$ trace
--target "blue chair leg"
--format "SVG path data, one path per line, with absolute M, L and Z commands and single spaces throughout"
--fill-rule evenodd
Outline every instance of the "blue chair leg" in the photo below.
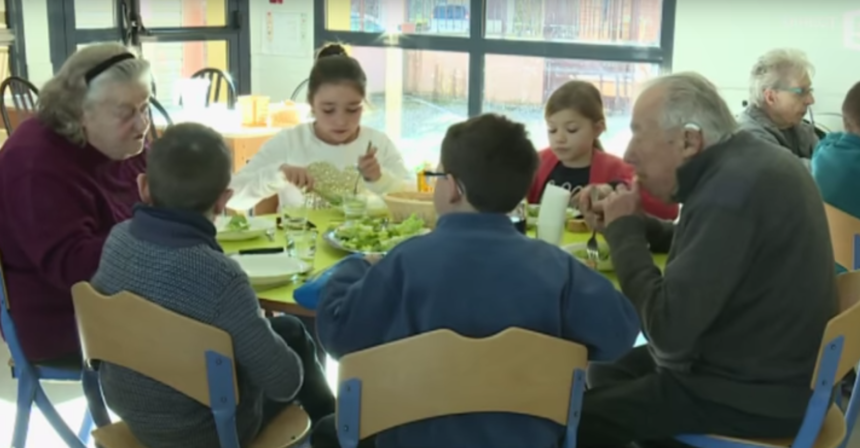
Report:
M 17 403 L 16 416 L 12 442 L 12 448 L 25 448 L 27 439 L 30 416 L 32 405 L 35 399 L 36 393 L 37 380 L 31 376 L 21 372 L 18 379 Z
M 95 427 L 99 428 L 107 426 L 111 424 L 110 417 L 102 395 L 97 371 L 89 369 L 84 369 L 82 376 L 82 384 L 88 407 L 90 417 Z M 93 428 L 91 424 L 90 430 Z
M 76 435 L 68 426 L 51 403 L 41 386 L 36 387 L 35 403 L 46 419 L 52 427 L 58 434 L 68 447 L 73 448 L 87 448 Z
M 94 424 L 92 414 L 88 407 L 85 411 L 84 418 L 79 430 L 78 434 L 78 438 L 85 446 L 89 444 L 90 440 L 91 434 L 94 428 Z

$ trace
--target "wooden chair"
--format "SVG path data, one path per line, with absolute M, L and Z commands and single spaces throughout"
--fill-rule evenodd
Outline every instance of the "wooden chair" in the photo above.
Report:
M 206 99 L 206 106 L 208 107 L 213 99 L 216 103 L 221 97 L 221 91 L 222 85 L 226 86 L 227 105 L 230 110 L 235 107 L 237 95 L 235 85 L 230 74 L 216 68 L 204 68 L 194 73 L 191 78 L 207 79 L 209 82 Z
M 98 294 L 89 283 L 81 282 L 72 287 L 72 294 L 85 362 L 104 361 L 133 370 L 167 385 L 212 409 L 222 448 L 240 448 L 235 426 L 235 407 L 239 399 L 236 381 L 232 342 L 228 333 L 163 308 L 134 294 L 123 292 L 110 297 Z M 299 406 L 290 406 L 261 431 L 251 448 L 285 448 L 300 442 L 310 428 L 309 418 Z M 93 436 L 99 446 L 106 448 L 145 448 L 135 439 L 126 423 L 120 422 L 94 430 Z
M 168 112 L 158 100 L 153 95 L 150 99 L 150 107 L 149 112 L 150 126 L 148 140 L 151 142 L 160 137 L 158 128 L 155 123 L 154 119 L 153 110 L 159 113 L 164 120 L 166 124 L 164 127 L 165 129 L 173 124 Z
M 833 247 L 835 262 L 848 270 L 856 270 L 860 269 L 860 249 L 860 220 L 842 211 L 831 205 L 825 203 L 824 205 L 830 231 L 831 239 Z
M 857 300 L 860 295 L 860 271 L 841 274 L 837 282 L 841 304 L 851 304 L 828 323 L 824 333 L 811 387 L 813 391 L 804 420 L 795 439 L 769 440 L 760 439 L 749 440 L 710 435 L 685 435 L 677 437 L 680 442 L 699 448 L 760 448 L 764 447 L 777 448 L 841 448 L 846 445 L 857 417 L 858 407 L 857 393 L 851 395 L 845 416 L 831 398 L 834 386 L 860 362 L 860 304 Z M 860 390 L 855 381 L 855 391 Z
M 300 83 L 294 90 L 290 97 L 291 101 L 295 102 L 300 101 L 298 102 L 307 101 L 307 88 L 309 83 L 309 79 L 306 79 Z
M 348 355 L 341 359 L 339 368 L 338 421 L 338 437 L 342 448 L 355 448 L 359 440 L 407 423 L 448 415 L 485 412 L 506 412 L 529 415 L 551 420 L 567 428 L 564 448 L 575 448 L 587 358 L 587 348 L 571 342 L 517 328 L 512 328 L 484 339 L 465 338 L 449 330 L 438 330 Z
M 35 114 L 38 97 L 38 89 L 26 79 L 16 76 L 12 76 L 5 79 L 0 85 L 0 113 L 8 136 L 10 137 L 15 127 L 27 118 Z M 10 116 L 9 109 L 6 103 L 7 99 L 7 94 L 12 101 L 15 114 L 15 121 Z

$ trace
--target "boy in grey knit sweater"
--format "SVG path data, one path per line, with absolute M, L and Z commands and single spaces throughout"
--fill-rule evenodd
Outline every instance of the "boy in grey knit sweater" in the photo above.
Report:
M 139 180 L 142 203 L 136 207 L 132 219 L 115 227 L 105 244 L 99 268 L 91 282 L 103 295 L 129 291 L 172 311 L 224 330 L 232 336 L 240 396 L 236 424 L 242 446 L 247 446 L 266 423 L 295 399 L 299 401 L 314 421 L 334 412 L 334 399 L 317 358 L 314 343 L 301 322 L 289 315 L 269 319 L 261 317 L 258 300 L 239 264 L 223 254 L 215 238 L 216 232 L 212 219 L 223 211 L 230 196 L 231 156 L 221 135 L 202 125 L 188 123 L 171 127 L 153 145 L 148 155 L 147 172 Z M 208 408 L 168 386 L 120 366 L 104 363 L 98 368 L 106 404 L 123 419 L 143 445 L 152 448 L 211 448 L 219 446 L 214 420 Z

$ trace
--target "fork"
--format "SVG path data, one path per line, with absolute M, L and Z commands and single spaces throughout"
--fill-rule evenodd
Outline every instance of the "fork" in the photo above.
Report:
M 599 262 L 599 248 L 597 240 L 597 232 L 595 228 L 592 234 L 586 244 L 586 252 L 588 265 L 596 270 Z M 599 200 L 597 189 L 591 189 L 591 198 L 592 203 Z

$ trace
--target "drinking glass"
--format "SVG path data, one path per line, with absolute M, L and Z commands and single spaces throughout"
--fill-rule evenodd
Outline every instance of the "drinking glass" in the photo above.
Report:
M 308 205 L 309 199 L 307 195 L 306 195 L 302 202 L 293 204 L 286 205 L 282 207 L 283 223 L 284 227 L 287 231 L 302 230 L 306 229 L 308 220 L 308 213 L 309 209 Z
M 288 231 L 286 234 L 288 252 L 291 257 L 299 259 L 307 264 L 309 271 L 313 269 L 315 257 L 318 234 L 316 230 L 309 229 L 305 230 Z
M 365 195 L 348 193 L 342 196 L 342 207 L 345 218 L 348 221 L 358 220 L 364 218 L 367 212 L 368 199 Z

